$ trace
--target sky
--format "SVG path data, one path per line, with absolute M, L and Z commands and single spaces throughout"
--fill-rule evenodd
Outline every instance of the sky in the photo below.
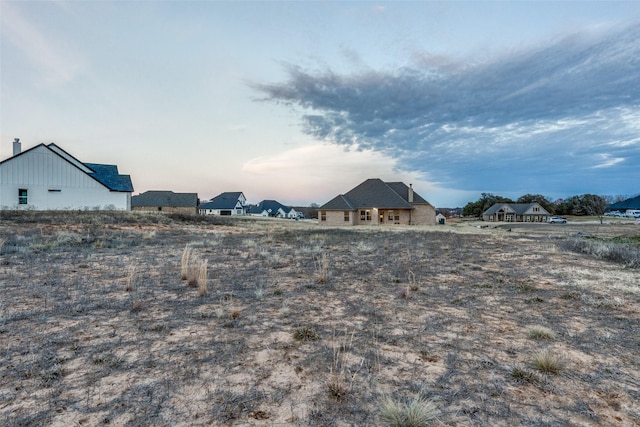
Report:
M 436 207 L 460 207 L 486 193 L 515 198 L 525 194 L 541 194 L 552 200 L 586 193 L 633 196 L 640 192 L 640 2 L 598 1 L 387 1 L 24 1 L 0 0 L 0 161 L 11 156 L 13 138 L 20 138 L 24 150 L 41 143 L 54 142 L 83 162 L 117 164 L 121 173 L 131 175 L 136 194 L 149 190 L 196 192 L 203 201 L 226 191 L 242 191 L 251 204 L 270 198 L 294 206 L 324 203 L 370 178 L 405 182 Z

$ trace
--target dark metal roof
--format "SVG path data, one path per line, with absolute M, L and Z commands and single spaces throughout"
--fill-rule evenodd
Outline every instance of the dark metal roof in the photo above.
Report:
M 131 197 L 131 205 L 138 207 L 148 206 L 183 207 L 196 207 L 198 204 L 198 197 L 197 193 L 175 193 L 171 191 L 159 191 L 152 190 Z
M 428 202 L 414 191 L 413 194 L 413 203 L 409 203 L 408 199 L 409 195 L 410 187 L 401 182 L 384 183 L 381 179 L 368 179 L 345 194 L 339 195 L 319 208 L 323 210 L 354 210 L 364 208 L 399 209 L 412 209 L 414 204 L 428 204 Z
M 110 165 L 90 163 L 85 163 L 83 164 L 93 170 L 94 172 L 88 174 L 112 191 L 127 192 L 132 192 L 134 191 L 130 175 L 121 175 L 118 173 L 118 169 L 116 165 Z
M 240 197 L 243 193 L 241 192 L 224 192 L 207 202 L 200 205 L 200 209 L 215 209 L 213 210 L 222 209 L 235 209 Z
M 609 205 L 606 209 L 607 211 L 622 210 L 632 209 L 633 210 L 640 210 L 640 195 L 633 198 L 631 198 Z

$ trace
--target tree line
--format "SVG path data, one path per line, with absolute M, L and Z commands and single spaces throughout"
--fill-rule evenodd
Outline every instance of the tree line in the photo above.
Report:
M 543 195 L 537 194 L 526 194 L 520 197 L 515 201 L 509 198 L 489 193 L 482 193 L 480 198 L 476 201 L 467 203 L 463 208 L 462 215 L 480 217 L 482 213 L 496 203 L 531 203 L 536 202 L 539 204 L 552 215 L 578 215 L 599 216 L 604 214 L 605 210 L 608 205 L 617 201 L 624 200 L 626 196 L 603 196 L 591 194 L 587 194 L 572 196 L 566 199 L 560 199 L 555 201 L 551 201 Z

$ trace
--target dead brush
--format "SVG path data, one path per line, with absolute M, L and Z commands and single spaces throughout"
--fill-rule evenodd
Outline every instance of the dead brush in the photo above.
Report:
M 197 279 L 198 294 L 203 297 L 207 293 L 208 289 L 207 284 L 207 267 L 208 261 L 204 260 L 200 262 L 199 269 L 199 273 Z
M 409 286 L 408 286 L 411 291 L 415 292 L 419 290 L 419 285 L 416 280 L 416 276 L 414 272 L 410 270 L 409 269 L 408 276 Z
M 330 396 L 339 402 L 343 400 L 353 392 L 354 384 L 358 373 L 364 364 L 366 358 L 362 357 L 354 367 L 349 366 L 349 353 L 353 343 L 354 333 L 352 333 L 349 340 L 339 345 L 333 347 L 333 359 L 329 374 L 329 378 L 327 382 L 327 389 Z
M 327 283 L 329 276 L 329 260 L 327 254 L 324 252 L 320 258 L 314 257 L 314 265 L 316 273 L 316 281 L 319 283 Z
M 189 245 L 186 245 L 183 251 L 182 257 L 181 260 L 181 279 L 186 281 L 189 277 L 189 273 L 190 261 L 192 249 Z
M 126 292 L 130 292 L 135 290 L 135 267 L 130 267 L 126 278 L 125 289 Z

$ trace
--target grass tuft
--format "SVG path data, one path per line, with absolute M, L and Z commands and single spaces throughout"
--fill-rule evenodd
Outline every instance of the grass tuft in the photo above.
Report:
M 436 406 L 433 401 L 418 397 L 406 402 L 398 401 L 386 396 L 381 402 L 380 417 L 385 423 L 393 427 L 420 427 L 427 426 L 436 419 L 439 413 Z
M 533 358 L 533 366 L 539 371 L 546 374 L 559 374 L 564 368 L 565 362 L 563 357 L 554 353 L 550 349 L 545 349 L 536 353 Z
M 529 338 L 537 340 L 551 340 L 555 338 L 555 333 L 550 329 L 546 327 L 538 325 L 534 325 L 528 328 L 528 334 Z

